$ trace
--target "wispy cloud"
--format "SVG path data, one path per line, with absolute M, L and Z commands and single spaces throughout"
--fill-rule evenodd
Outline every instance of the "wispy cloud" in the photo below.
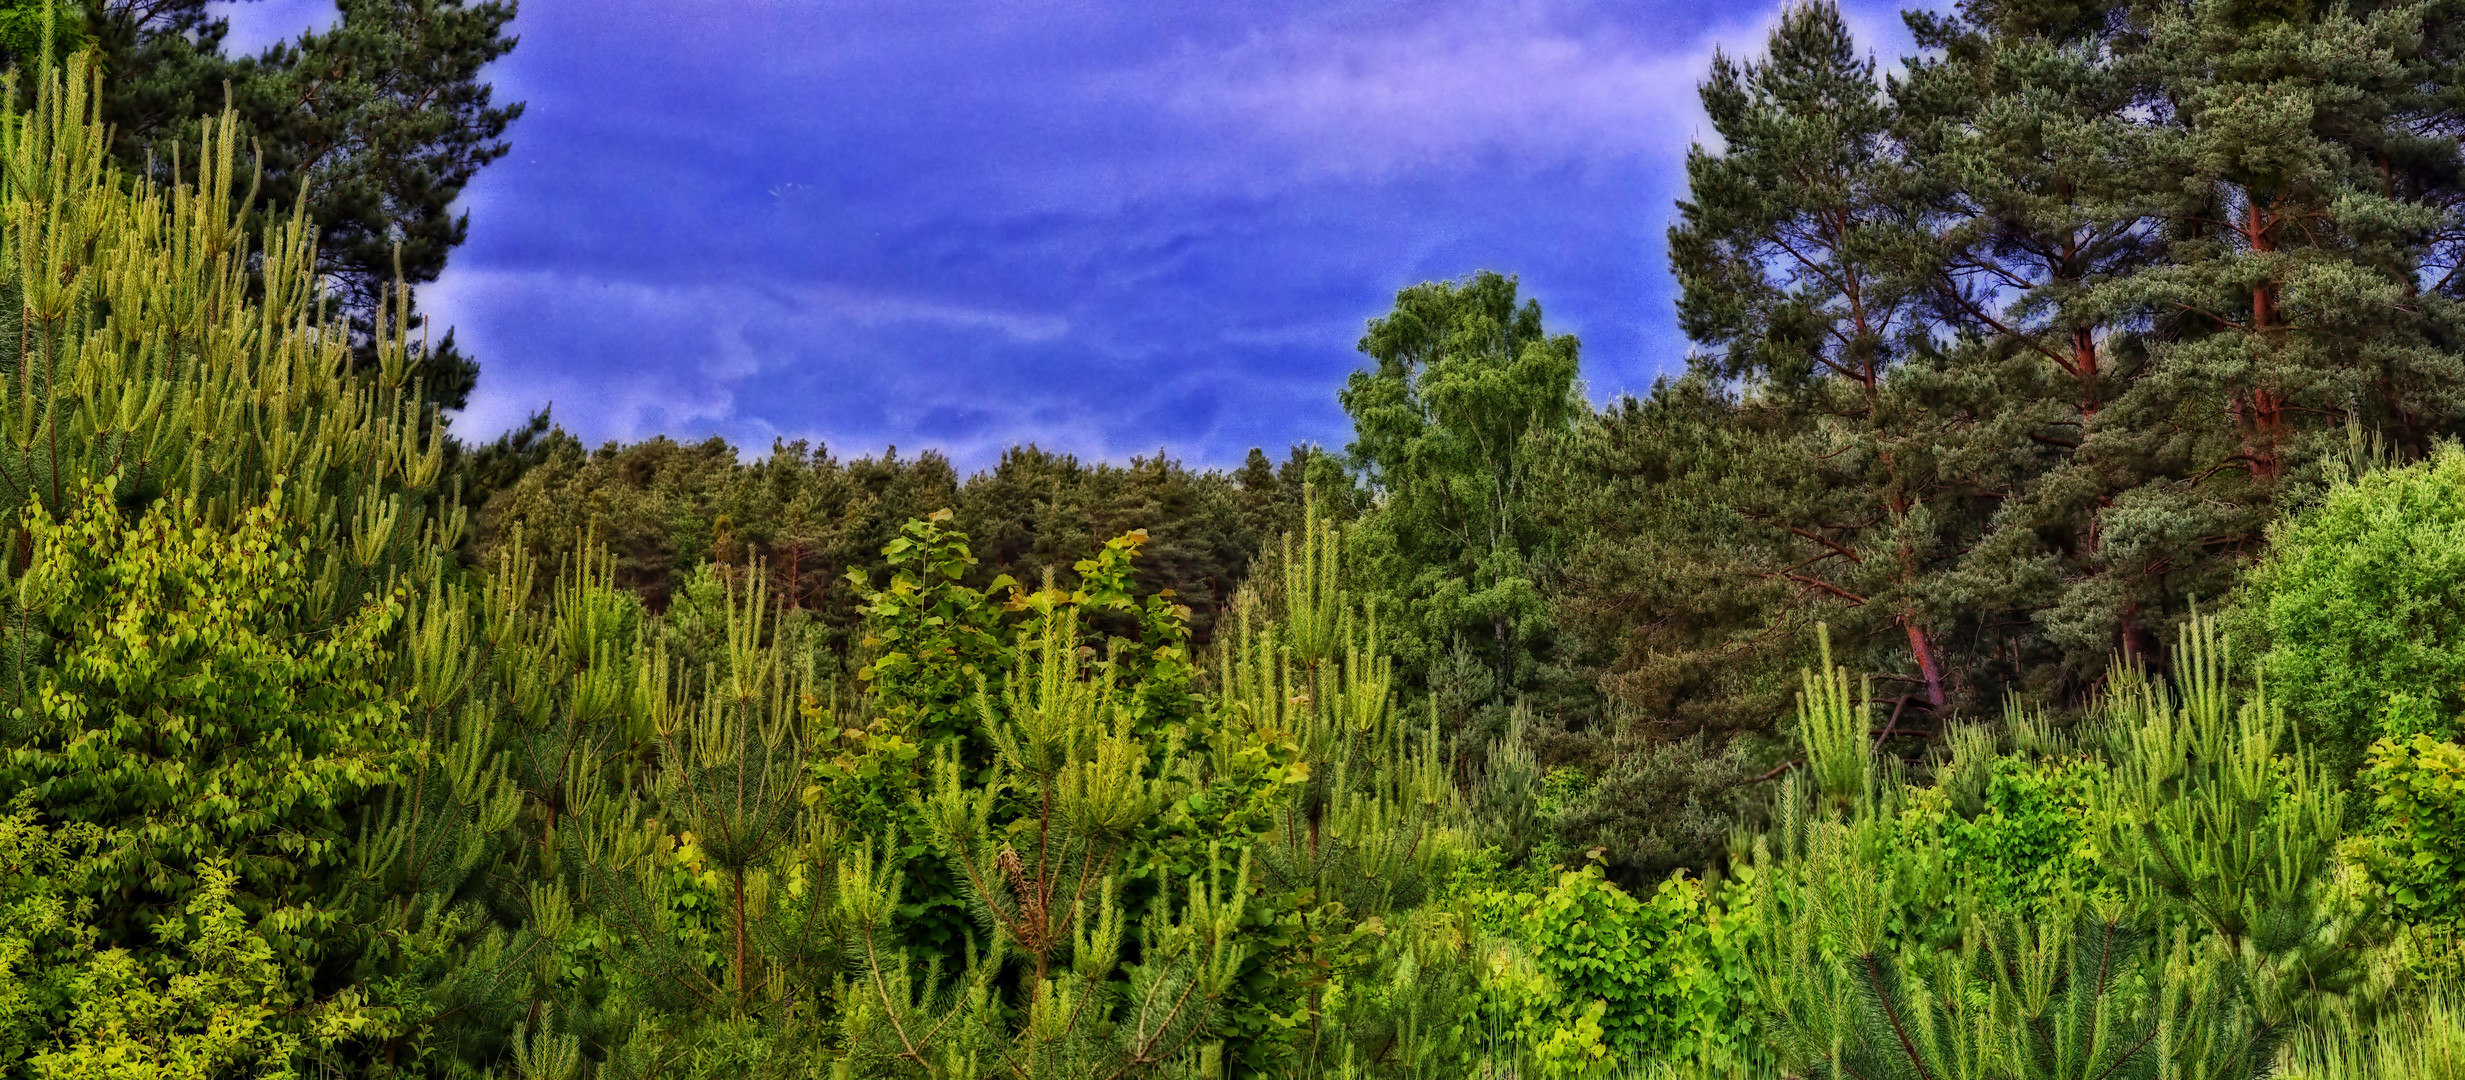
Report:
M 1693 91 L 1715 47 L 1758 52 L 1780 0 L 1722 7 L 1669 0 L 1446 0 L 1417 6 L 1358 0 L 1247 0 L 1204 6 L 963 0 L 805 0 L 751 3 L 533 0 L 517 20 L 522 46 L 492 73 L 502 94 L 529 101 L 510 155 L 466 192 L 472 239 L 422 301 L 483 363 L 482 382 L 461 430 L 483 437 L 553 399 L 558 417 L 589 440 L 722 434 L 757 452 L 773 437 L 816 437 L 843 451 L 938 446 L 970 465 L 1026 440 L 1105 458 L 1157 450 L 1228 464 L 1251 445 L 1346 441 L 1334 393 L 1358 360 L 1352 344 L 1400 286 L 1485 268 L 1518 273 L 1558 326 L 1584 335 L 1587 384 L 1600 394 L 1641 388 L 1682 358 L 1662 248 L 1686 144 L 1706 135 Z M 233 6 L 268 26 L 331 9 L 314 0 Z M 1889 8 L 1869 4 L 1852 21 L 1897 34 Z
M 1293 26 L 1212 51 L 1189 49 L 1125 77 L 1127 85 L 1152 85 L 1166 105 L 1192 123 L 1235 130 L 1284 150 L 1303 169 L 1375 177 L 1411 170 L 1445 170 L 1468 154 L 1526 155 L 1539 167 L 1572 158 L 1591 161 L 1663 154 L 1682 147 L 1700 112 L 1693 93 L 1722 29 L 1701 29 L 1674 41 L 1649 37 L 1638 27 L 1572 29 L 1517 13 L 1440 7 L 1416 25 L 1333 35 Z

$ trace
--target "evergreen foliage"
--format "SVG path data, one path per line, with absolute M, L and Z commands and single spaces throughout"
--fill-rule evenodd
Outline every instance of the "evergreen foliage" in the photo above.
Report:
M 32 849 L 58 870 L 33 897 L 22 970 L 37 974 L 40 1037 L 19 1045 L 38 1074 L 85 1075 L 105 1069 L 284 1070 L 330 1056 L 390 1019 L 355 969 L 346 892 L 358 806 L 408 773 L 420 753 L 393 675 L 413 628 L 407 598 L 447 570 L 442 555 L 461 519 L 432 496 L 443 449 L 411 391 L 409 354 L 400 336 L 379 340 L 370 377 L 348 377 L 349 337 L 315 305 L 307 226 L 296 213 L 253 246 L 234 208 L 236 122 L 228 113 L 207 126 L 190 188 L 124 184 L 107 155 L 92 62 L 82 54 L 37 82 L 34 109 L 0 124 L 0 152 L 11 164 L 0 191 L 12 257 L 0 275 L 13 320 L 0 439 L 0 485 L 12 514 L 7 790 Z
M 1900 76 L 1880 80 L 1828 5 L 1793 6 L 1758 61 L 1719 60 L 1702 91 L 1722 148 L 1696 150 L 1671 249 L 1687 331 L 1705 346 L 1683 376 L 1587 425 L 1582 456 L 1602 490 L 1581 503 L 1599 536 L 1574 561 L 1567 611 L 1601 636 L 1608 686 L 1642 707 L 1719 727 L 1777 713 L 1812 620 L 1830 621 L 1845 654 L 1907 694 L 1911 733 L 1949 708 L 1990 709 L 2008 689 L 2081 700 L 2112 652 L 2151 658 L 2197 597 L 2221 597 L 2263 545 L 2268 520 L 2325 484 L 2349 423 L 2384 431 L 2406 455 L 2457 428 L 2450 232 L 2456 151 L 2453 112 L 2452 18 L 2439 6 L 2257 8 L 2225 2 L 2175 7 L 1981 4 L 1908 17 L 1923 49 Z
M 2286 1039 L 2360 992 L 2359 973 L 2377 928 L 2369 896 L 2352 891 L 2335 858 L 2342 833 L 2342 801 L 2310 756 L 2286 744 L 2283 717 L 2262 694 L 2231 689 L 2229 659 L 2207 620 L 2185 625 L 2172 686 L 2120 669 L 2086 730 L 2095 751 L 2057 773 L 2081 778 L 2078 796 L 2033 808 L 2059 858 L 2093 863 L 2094 871 L 2040 879 L 2041 889 L 2008 886 L 2030 852 L 1974 850 L 1980 826 L 2008 833 L 2014 812 L 2032 813 L 1991 790 L 2035 769 L 2034 752 L 2081 753 L 2024 717 L 2011 730 L 2025 757 L 1998 757 L 1976 736 L 1965 737 L 1931 789 L 1881 778 L 1844 806 L 1822 785 L 1793 783 L 1771 845 L 1757 841 L 1752 905 L 1767 934 L 1755 940 L 1755 987 L 1775 1011 L 1783 1060 L 1806 1076 L 2263 1077 L 2275 1068 Z
M 516 44 L 506 32 L 516 6 L 503 0 L 342 0 L 334 25 L 245 58 L 224 53 L 227 25 L 206 0 L 39 0 L 9 6 L 18 13 L 52 10 L 74 34 L 55 41 L 90 41 L 109 76 L 102 84 L 101 113 L 114 132 L 111 153 L 123 170 L 177 183 L 181 167 L 193 167 L 202 124 L 229 108 L 243 125 L 250 182 L 233 191 L 251 214 L 279 220 L 303 209 L 315 238 L 316 265 L 333 302 L 347 311 L 360 365 L 376 364 L 378 342 L 401 333 L 391 322 L 423 323 L 406 290 L 435 280 L 467 233 L 467 217 L 451 207 L 476 173 L 508 152 L 504 135 L 522 106 L 498 104 L 480 72 Z M 413 334 L 418 381 L 425 399 L 450 410 L 464 406 L 477 378 L 477 365 L 455 347 L 450 329 L 432 342 Z M 0 30 L 0 46 L 24 70 L 39 52 L 39 33 Z
M 588 452 L 558 431 L 541 435 L 541 460 L 478 511 L 478 550 L 491 552 L 519 539 L 543 560 L 570 552 L 586 532 L 618 553 L 620 575 L 657 610 L 664 610 L 699 565 L 764 563 L 772 578 L 772 593 L 818 625 L 835 656 L 852 657 L 862 595 L 890 578 L 881 553 L 908 520 L 948 508 L 980 565 L 968 572 L 979 590 L 999 575 L 1034 584 L 1050 569 L 1066 581 L 1088 549 L 1136 528 L 1150 536 L 1135 575 L 1145 590 L 1168 589 L 1189 608 L 1197 641 L 1207 642 L 1251 566 L 1279 533 L 1297 524 L 1311 455 L 1299 450 L 1281 467 L 1270 467 L 1263 452 L 1233 473 L 1195 470 L 1160 457 L 1121 466 L 1088 463 L 1029 447 L 1010 450 L 990 471 L 962 479 L 939 454 L 839 459 L 806 443 L 780 443 L 765 458 L 746 464 L 721 440 L 685 445 L 662 439 Z M 861 571 L 865 584 L 850 584 L 849 571 Z

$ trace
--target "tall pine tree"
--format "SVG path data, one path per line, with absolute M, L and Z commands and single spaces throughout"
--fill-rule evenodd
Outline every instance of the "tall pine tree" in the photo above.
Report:
M 388 320 L 401 318 L 393 289 L 434 282 L 467 232 L 467 217 L 451 207 L 477 171 L 506 154 L 505 132 L 523 106 L 496 102 L 480 71 L 512 50 L 512 0 L 340 0 L 336 22 L 248 58 L 225 53 L 227 25 L 206 0 L 64 0 L 63 43 L 91 42 L 105 71 L 103 114 L 114 129 L 113 153 L 125 170 L 172 181 L 183 146 L 194 146 L 202 120 L 230 103 L 248 129 L 250 163 L 260 182 L 242 186 L 266 221 L 281 219 L 303 198 L 318 236 L 318 271 L 351 320 L 359 364 L 373 363 Z M 465 405 L 478 373 L 447 331 L 417 360 L 426 398 L 450 409 Z M 17 57 L 19 35 L 0 37 Z
M 1697 151 L 1672 249 L 1687 331 L 1706 347 L 1687 378 L 1606 417 L 1586 441 L 1601 488 L 1656 492 L 1591 502 L 1601 538 L 1578 564 L 1576 611 L 1645 610 L 1636 630 L 1607 626 L 1613 670 L 1643 702 L 1776 684 L 1738 673 L 1698 677 L 1719 656 L 1783 654 L 1771 636 L 1797 635 L 1817 611 L 1866 646 L 1860 665 L 1907 686 L 1913 704 L 1990 703 L 2015 683 L 2082 691 L 2114 652 L 2152 656 L 2196 601 L 2219 598 L 2262 545 L 2271 515 L 2316 491 L 2356 425 L 2416 452 L 2465 420 L 2455 295 L 2458 101 L 2453 20 L 2439 4 L 2347 8 L 2229 3 L 2162 5 L 1982 2 L 1908 17 L 1924 52 L 1880 83 L 1827 6 L 1793 8 L 1759 62 L 1718 61 L 1703 93 L 1724 147 Z M 1609 574 L 1641 551 L 1709 547 L 1710 590 Z M 1656 510 L 1683 501 L 1724 512 Z

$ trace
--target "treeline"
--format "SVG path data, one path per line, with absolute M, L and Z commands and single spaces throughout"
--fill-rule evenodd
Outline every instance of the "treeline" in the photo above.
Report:
M 1528 747 L 1567 787 L 1552 834 L 1572 851 L 1601 847 L 1622 882 L 1723 862 L 1730 829 L 1757 821 L 1763 780 L 1797 755 L 1784 730 L 1821 621 L 1842 658 L 1892 692 L 1876 733 L 1887 749 L 1920 758 L 1957 718 L 1994 715 L 2011 694 L 2075 709 L 2096 695 L 2114 654 L 2162 667 L 2178 626 L 2204 604 L 2218 610 L 2266 548 L 2270 525 L 2376 455 L 2412 460 L 2461 430 L 2465 369 L 2458 368 L 2456 22 L 2438 5 L 2292 12 L 2221 3 L 2180 9 L 1990 5 L 1909 17 L 1922 51 L 1887 81 L 1830 6 L 1790 8 L 1757 59 L 1720 58 L 1702 92 L 1720 149 L 1696 149 L 1669 250 L 1695 355 L 1647 394 L 1594 407 L 1579 392 L 1579 342 L 1546 328 L 1539 304 L 1494 273 L 1407 288 L 1359 342 L 1368 364 L 1338 393 L 1356 432 L 1341 454 L 1212 474 L 1159 459 L 1085 466 L 1027 447 L 964 482 L 934 457 L 815 463 L 792 447 L 750 464 L 716 444 L 558 449 L 552 463 L 492 497 L 481 516 L 481 549 L 496 550 L 514 523 L 543 558 L 595 530 L 654 609 L 699 569 L 758 562 L 852 672 L 856 600 L 847 569 L 884 580 L 877 552 L 904 518 L 947 506 L 980 549 L 971 581 L 1070 579 L 1071 552 L 1135 526 L 1152 535 L 1142 586 L 1175 590 L 1203 644 L 1248 567 L 1295 518 L 1306 483 L 1331 519 L 1359 520 L 1354 577 L 1408 693 L 1428 699 L 1466 762 L 1502 740 Z M 2372 739 L 2367 723 L 2321 749 L 2349 774 Z
M 862 597 L 889 580 L 883 552 L 905 522 L 945 509 L 974 541 L 973 583 L 1003 575 L 1037 585 L 1050 573 L 1074 581 L 1073 565 L 1106 540 L 1138 528 L 1148 537 L 1135 577 L 1145 591 L 1166 590 L 1190 610 L 1197 641 L 1206 642 L 1254 562 L 1280 536 L 1298 527 L 1313 462 L 1321 481 L 1342 479 L 1340 463 L 1302 447 L 1277 465 L 1255 449 L 1243 467 L 1229 472 L 1195 469 L 1160 455 L 1117 466 L 1027 447 L 1008 450 L 994 467 L 961 479 L 948 460 L 931 451 L 903 460 L 894 453 L 842 461 L 803 442 L 784 442 L 750 463 L 721 439 L 686 445 L 662 438 L 587 452 L 568 435 L 552 430 L 528 447 L 518 479 L 488 494 L 476 517 L 472 557 L 484 561 L 516 544 L 548 565 L 594 543 L 614 552 L 616 577 L 656 611 L 717 567 L 759 567 L 774 598 L 790 611 L 810 612 L 838 657 L 850 656 Z

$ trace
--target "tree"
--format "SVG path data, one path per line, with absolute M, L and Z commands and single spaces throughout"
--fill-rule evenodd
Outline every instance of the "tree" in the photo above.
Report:
M 619 553 L 619 574 L 656 610 L 665 610 L 704 562 L 738 571 L 757 560 L 771 577 L 772 594 L 798 612 L 779 626 L 809 626 L 820 647 L 837 659 L 852 660 L 863 591 L 888 584 L 890 571 L 880 552 L 901 535 L 903 523 L 947 508 L 980 562 L 968 572 L 978 589 L 1000 575 L 1035 584 L 1049 570 L 1067 584 L 1087 549 L 1134 529 L 1147 532 L 1147 555 L 1133 568 L 1141 588 L 1170 591 L 1191 610 L 1194 639 L 1207 642 L 1269 538 L 1297 521 L 1311 461 L 1324 473 L 1332 462 L 1301 452 L 1261 477 L 1195 468 L 1163 457 L 1133 459 L 1129 464 L 1090 463 L 1031 447 L 1012 448 L 991 469 L 962 478 L 939 453 L 842 458 L 804 442 L 778 443 L 762 458 L 745 463 L 721 440 L 685 445 L 661 437 L 592 452 L 544 425 L 527 450 L 507 442 L 487 455 L 534 457 L 538 466 L 490 497 L 480 513 L 475 547 L 483 554 L 518 541 L 547 561 L 577 551 L 587 532 Z M 862 570 L 863 585 L 851 585 L 849 571 Z
M 2384 429 L 2404 453 L 2418 453 L 2460 418 L 2453 276 L 2456 157 L 2450 23 L 2430 7 L 2264 9 L 2222 2 L 2166 7 L 1980 3 L 1909 19 L 1926 53 L 1880 84 L 1829 8 L 1792 8 L 1760 62 L 1718 61 L 1703 93 L 1724 146 L 1690 158 L 1691 193 L 1670 241 L 1688 333 L 1707 346 L 1687 375 L 1587 430 L 1585 512 L 1598 539 L 1576 561 L 1564 610 L 1586 623 L 1611 685 L 1645 708 L 1705 718 L 1768 712 L 1787 648 L 1816 616 L 1832 621 L 1860 667 L 1906 687 L 1916 710 L 1989 704 L 2013 688 L 2084 698 L 2114 652 L 2152 658 L 2200 597 L 2219 598 L 2264 547 L 2267 520 L 2321 490 L 2353 424 Z M 1705 587 L 1638 566 L 1678 558 Z
M 1464 1061 L 1468 1033 L 1451 1020 L 1468 1012 L 1475 977 L 1465 960 L 1448 881 L 1476 857 L 1469 807 L 1452 780 L 1438 716 L 1395 700 L 1396 664 L 1346 578 L 1345 548 L 1359 537 L 1312 510 L 1281 543 L 1275 577 L 1245 589 L 1238 611 L 1241 633 L 1225 635 L 1216 654 L 1214 744 L 1238 745 L 1245 730 L 1264 733 L 1267 753 L 1218 773 L 1216 789 L 1175 806 L 1176 815 L 1215 823 L 1192 831 L 1246 840 L 1259 888 L 1245 932 L 1251 940 L 1278 944 L 1245 960 L 1224 1012 L 1225 1064 L 1238 1075 L 1274 1075 L 1296 1057 L 1301 1071 L 1350 1067 L 1378 1076 L 1444 1075 Z M 1190 874 L 1209 856 L 1185 842 L 1156 862 L 1167 881 Z
M 376 340 L 370 370 L 353 376 L 343 325 L 316 305 L 308 228 L 294 216 L 252 238 L 236 202 L 237 120 L 226 111 L 187 154 L 193 188 L 125 181 L 108 157 L 96 71 L 79 55 L 35 79 L 36 108 L 0 121 L 5 241 L 35 255 L 0 270 L 8 407 L 0 428 L 0 499 L 11 519 L 5 633 L 0 795 L 77 853 L 49 884 L 78 928 L 52 941 L 42 982 L 73 968 L 83 994 L 62 994 L 47 1027 L 73 1036 L 43 1068 L 72 1073 L 121 1061 L 284 1069 L 314 1059 L 336 1067 L 431 1020 L 395 1011 L 450 961 L 388 972 L 371 965 L 362 922 L 402 929 L 433 897 L 387 890 L 367 873 L 372 810 L 425 771 L 432 728 L 414 728 L 412 669 L 430 674 L 467 643 L 442 632 L 440 596 L 461 517 L 434 489 L 443 469 L 442 441 L 411 392 L 409 350 L 399 335 Z M 448 954 L 485 933 L 467 925 L 426 939 Z M 377 847 L 400 838 L 376 827 Z
M 2308 740 L 2341 775 L 2351 775 L 2390 718 L 2415 729 L 2395 734 L 2447 734 L 2465 709 L 2465 584 L 2465 453 L 2449 445 L 2413 467 L 2382 470 L 2333 486 L 2317 504 L 2277 525 L 2268 556 L 2251 572 L 2237 598 L 2240 616 L 2264 643 L 2265 674 Z
M 2005 311 L 2043 321 L 2009 334 L 2046 356 L 2074 356 L 2084 398 L 2076 447 L 2064 447 L 2034 491 L 2007 508 L 2002 577 L 2041 582 L 2016 596 L 2073 666 L 2093 670 L 2108 649 L 2148 650 L 2151 624 L 2179 620 L 2196 596 L 2218 596 L 2263 545 L 2265 520 L 2315 491 L 2338 456 L 2347 423 L 2384 428 L 2413 454 L 2457 422 L 2456 312 L 2437 268 L 2448 260 L 2456 168 L 2455 123 L 2452 68 L 2436 58 L 2442 17 L 2431 7 L 2341 9 L 2208 3 L 2054 21 L 2045 31 L 1982 11 L 1968 18 L 1967 41 L 1999 43 L 1990 55 L 2056 54 L 2063 80 L 2011 88 L 2016 104 L 2078 88 L 2097 111 L 2075 127 L 2098 136 L 2052 147 L 2045 193 L 2081 192 L 2076 228 L 2039 231 L 2038 252 L 2073 256 L 2018 278 L 2026 288 Z M 2063 330 L 2103 348 L 2104 366 L 2081 367 L 2092 354 L 2060 344 Z M 1945 91 L 1975 93 L 1975 77 Z M 1979 315 L 1980 334 L 2005 335 Z
M 1371 534 L 1354 548 L 1370 561 L 1370 592 L 1398 656 L 1423 680 L 1433 679 L 1451 651 L 1471 650 L 1487 688 L 1467 695 L 1474 706 L 1493 702 L 1533 685 L 1549 633 L 1541 583 L 1554 552 L 1541 486 L 1551 451 L 1582 408 L 1575 389 L 1578 344 L 1572 335 L 1547 335 L 1537 301 L 1517 302 L 1517 282 L 1486 271 L 1462 282 L 1428 282 L 1399 292 L 1393 312 L 1372 322 L 1358 347 L 1375 365 L 1353 374 L 1339 396 L 1356 429 L 1348 453 L 1378 504 L 1363 526 Z
M 2450 237 L 2458 159 L 2449 20 L 2434 6 L 2339 9 L 2216 2 L 2177 6 L 1972 5 L 1953 17 L 1913 16 L 1920 43 L 1944 50 L 1942 61 L 1916 64 L 1900 93 L 1914 163 L 1950 181 L 1935 202 L 1949 216 L 1945 321 L 1974 354 L 2006 356 L 2000 412 L 2035 445 L 2030 482 L 2010 490 L 1963 577 L 2031 623 L 2042 645 L 2013 634 L 2013 652 L 2049 650 L 2078 686 L 2115 650 L 2150 656 L 2198 597 L 2218 597 L 2263 546 L 2267 518 L 2317 491 L 2350 423 L 2383 429 L 2412 454 L 2459 416 Z
M 1567 515 L 1583 527 L 1552 608 L 1606 697 L 1631 709 L 1662 739 L 1760 732 L 1786 711 L 1815 619 L 1829 615 L 1819 593 L 1772 572 L 1797 536 L 1761 527 L 1706 490 L 1754 452 L 1751 443 L 1786 437 L 1767 428 L 1780 419 L 1768 413 L 1745 413 L 1714 380 L 1690 378 L 1660 382 L 1648 397 L 1623 399 L 1579 427 L 1570 458 L 1576 480 L 1563 495 Z
M 988 782 L 954 752 L 940 754 L 918 811 L 936 853 L 961 878 L 986 940 L 946 985 L 937 985 L 938 963 L 916 979 L 912 955 L 885 940 L 903 886 L 889 859 L 860 855 L 840 897 L 862 985 L 849 1049 L 856 1060 L 894 1064 L 902 1075 L 960 1078 L 996 1071 L 1018 1077 L 1124 1077 L 1186 1067 L 1215 1027 L 1216 1014 L 1247 951 L 1238 934 L 1248 898 L 1248 869 L 1212 865 L 1195 878 L 1169 883 L 1138 924 L 1134 965 L 1124 944 L 1130 918 L 1120 898 L 1125 866 L 1144 823 L 1162 807 L 1168 785 L 1151 774 L 1150 754 L 1121 710 L 1140 687 L 1115 682 L 1123 649 L 1091 668 L 1078 647 L 1076 606 L 1047 609 L 1018 641 L 1017 659 L 999 699 L 978 696 L 985 735 L 996 750 Z M 1016 996 L 1000 994 L 996 982 L 1016 970 Z M 1002 998 L 1021 1003 L 1014 1020 Z
M 477 172 L 509 151 L 502 137 L 523 106 L 496 103 L 480 71 L 516 45 L 505 32 L 516 6 L 506 0 L 341 0 L 336 24 L 250 57 L 226 57 L 221 48 L 227 25 L 204 0 L 98 0 L 84 6 L 83 29 L 107 70 L 103 114 L 115 131 L 113 154 L 127 171 L 176 181 L 182 148 L 195 146 L 200 123 L 228 103 L 248 128 L 255 212 L 279 221 L 303 200 L 317 236 L 318 272 L 351 321 L 360 365 L 374 364 L 373 342 L 422 321 L 410 299 L 394 292 L 434 281 L 467 233 L 467 217 L 451 207 Z M 476 363 L 456 350 L 450 328 L 415 357 L 425 398 L 449 410 L 464 406 L 477 377 Z
M 1985 527 L 1994 495 L 2027 460 L 1995 442 L 2004 433 L 1989 420 L 1989 384 L 1936 341 L 1937 218 L 1897 136 L 1902 115 L 1832 7 L 1813 3 L 1788 9 L 1760 61 L 1717 59 L 1701 94 L 1724 146 L 1689 153 L 1690 193 L 1669 236 L 1684 328 L 1703 345 L 1683 375 L 1587 419 L 1573 441 L 1564 514 L 1583 525 L 1555 603 L 1575 656 L 1594 670 L 1599 687 L 1634 711 L 1641 748 L 1622 752 L 1620 770 L 1700 777 L 1686 803 L 1699 807 L 1748 777 L 1731 735 L 1769 730 L 1785 710 L 1817 623 L 1829 623 L 1851 663 L 1896 685 L 1885 735 L 1925 735 L 1939 713 L 1975 701 L 1970 668 L 1982 613 L 1956 574 Z M 1669 740 L 1702 734 L 1712 742 L 1675 745 Z
M 320 901 L 317 878 L 345 862 L 347 810 L 361 794 L 400 779 L 411 744 L 401 705 L 382 686 L 402 600 L 387 595 L 327 622 L 298 535 L 280 524 L 282 489 L 225 535 L 206 528 L 193 502 L 161 502 L 133 523 L 123 518 L 107 485 L 88 492 L 68 519 L 55 522 L 37 510 L 23 526 L 32 543 L 20 601 L 49 662 L 25 677 L 30 692 L 12 707 L 21 731 L 0 785 L 37 794 L 47 818 L 103 829 L 111 855 L 90 873 L 92 889 L 118 893 L 123 918 L 102 926 L 106 944 L 135 948 L 166 909 L 182 910 L 213 865 L 245 905 L 297 929 L 276 938 L 277 954 L 303 971 L 341 915 Z
M 1855 755 L 1842 777 L 1789 785 L 1778 830 L 1757 845 L 1753 907 L 1763 930 L 1750 944 L 1756 989 L 1774 1021 L 1785 1061 L 1801 1075 L 1824 1077 L 1977 1077 L 2012 1080 L 2121 1076 L 2258 1077 L 2271 1074 L 2280 1044 L 2306 1024 L 2334 1017 L 2355 998 L 2379 925 L 2371 898 L 2344 888 L 2336 859 L 2344 827 L 2343 796 L 2312 756 L 2289 744 L 2286 718 L 2262 693 L 2234 687 L 2230 655 L 2210 618 L 2183 627 L 2171 686 L 2120 664 L 2076 747 L 2040 719 L 2011 715 L 1999 733 L 1972 728 L 1956 739 L 1932 789 L 1911 788 L 1875 766 L 1857 721 L 1836 741 L 1822 724 L 1808 726 L 1807 758 Z M 2067 859 L 2092 859 L 2101 873 L 2069 875 L 2043 891 L 1998 887 L 2038 843 L 2004 816 L 2004 806 L 2039 818 Z M 2079 778 L 2081 798 L 2026 808 L 1992 792 L 1996 783 L 2050 765 Z M 1844 694 L 1847 673 L 1809 675 L 1809 712 L 1862 715 L 1873 703 Z M 2005 834 L 2000 845 L 1976 847 L 1987 826 Z
M 303 198 L 318 229 L 320 267 L 364 342 L 388 331 L 388 320 L 418 326 L 412 298 L 394 292 L 437 280 L 452 249 L 467 237 L 468 217 L 451 208 L 475 173 L 510 150 L 502 135 L 521 112 L 521 104 L 497 105 L 480 71 L 516 45 L 504 31 L 515 15 L 514 3 L 495 0 L 342 0 L 337 24 L 243 62 L 234 97 L 259 141 L 265 206 L 278 208 Z M 450 328 L 424 351 L 422 377 L 428 399 L 452 410 L 465 404 L 477 376 L 476 365 L 458 351 Z

